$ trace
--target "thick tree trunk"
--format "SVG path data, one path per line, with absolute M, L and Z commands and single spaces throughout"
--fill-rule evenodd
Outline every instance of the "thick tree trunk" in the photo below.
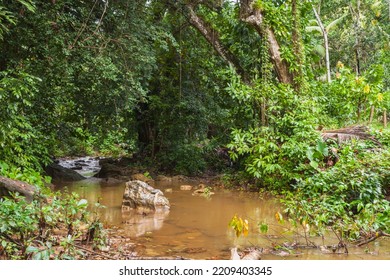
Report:
M 248 23 L 252 25 L 259 34 L 267 40 L 269 47 L 269 51 L 271 60 L 274 66 L 274 69 L 278 78 L 281 83 L 292 84 L 293 82 L 293 77 L 289 70 L 289 66 L 287 62 L 281 58 L 280 47 L 275 35 L 272 29 L 264 24 L 264 18 L 262 12 L 252 7 L 253 0 L 241 0 L 240 16 L 241 20 Z
M 228 49 L 224 47 L 220 40 L 220 36 L 218 32 L 208 23 L 200 16 L 195 12 L 194 8 L 191 4 L 187 4 L 186 9 L 188 20 L 192 26 L 196 28 L 211 45 L 220 56 L 227 62 L 232 66 L 245 82 L 250 82 L 249 78 L 237 59 Z
M 7 191 L 12 193 L 17 192 L 25 196 L 28 201 L 32 201 L 33 196 L 37 189 L 33 186 L 24 182 L 18 180 L 14 180 L 1 176 L 0 177 L 0 189 L 4 189 Z

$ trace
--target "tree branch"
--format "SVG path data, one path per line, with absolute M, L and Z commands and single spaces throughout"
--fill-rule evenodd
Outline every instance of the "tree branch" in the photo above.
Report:
M 313 5 L 313 7 L 312 8 L 316 18 L 318 24 L 322 32 L 325 47 L 326 55 L 325 59 L 326 59 L 327 78 L 327 82 L 330 83 L 331 81 L 330 65 L 329 50 L 328 40 L 327 31 L 324 27 L 320 17 Z
M 280 51 L 280 46 L 272 29 L 264 24 L 264 17 L 262 11 L 252 8 L 253 0 L 240 0 L 240 16 L 241 20 L 253 26 L 260 36 L 265 37 L 269 45 L 269 51 L 272 62 L 274 66 L 274 69 L 280 82 L 287 84 L 292 84 L 293 80 L 293 76 L 289 71 L 289 66 L 286 61 L 282 59 Z
M 375 236 L 372 237 L 367 240 L 364 241 L 356 245 L 359 247 L 360 247 L 369 243 L 376 240 L 377 239 L 384 236 L 389 237 L 390 237 L 390 234 L 385 233 L 381 231 L 380 231 L 376 233 Z
M 220 36 L 217 30 L 216 30 L 200 16 L 195 12 L 192 4 L 185 4 L 187 18 L 190 24 L 200 32 L 207 41 L 211 44 L 218 54 L 236 70 L 237 74 L 239 74 L 244 82 L 249 83 L 250 80 L 247 74 L 240 64 L 236 56 L 227 49 L 223 45 L 220 40 Z

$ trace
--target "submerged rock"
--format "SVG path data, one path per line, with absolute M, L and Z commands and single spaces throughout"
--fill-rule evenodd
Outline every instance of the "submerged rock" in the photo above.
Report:
M 192 186 L 190 185 L 181 185 L 180 188 L 180 190 L 183 190 L 187 191 L 192 190 Z
M 166 211 L 170 209 L 170 204 L 168 200 L 164 195 L 162 191 L 158 189 L 155 189 L 146 183 L 142 181 L 138 180 L 134 180 L 126 183 L 126 187 L 124 192 L 122 206 L 122 211 L 129 211 L 133 209 L 140 213 L 145 214 L 156 211 Z

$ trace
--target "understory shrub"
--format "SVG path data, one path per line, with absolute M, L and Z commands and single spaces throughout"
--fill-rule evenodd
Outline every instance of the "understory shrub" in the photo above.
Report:
M 328 230 L 335 232 L 339 237 L 354 240 L 365 238 L 382 231 L 388 233 L 390 228 L 390 204 L 385 198 L 385 187 L 389 185 L 390 171 L 389 151 L 380 147 L 373 148 L 362 142 L 356 142 L 345 144 L 339 151 L 339 160 L 334 166 L 324 170 L 320 170 L 314 175 L 298 181 L 292 192 L 286 192 L 286 198 L 282 200 L 286 207 L 286 212 L 295 224 L 309 225 L 312 233 L 323 235 Z

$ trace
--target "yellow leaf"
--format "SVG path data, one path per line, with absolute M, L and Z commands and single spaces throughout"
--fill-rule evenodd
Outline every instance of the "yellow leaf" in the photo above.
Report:
M 248 220 L 244 220 L 243 227 L 243 235 L 246 236 L 248 235 L 249 229 L 249 224 Z
M 363 92 L 364 90 L 364 93 L 368 94 L 370 91 L 370 87 L 367 83 L 367 85 L 365 85 Z
M 378 101 L 381 102 L 382 102 L 384 98 L 382 93 L 379 93 L 377 96 Z
M 280 223 L 284 222 L 283 221 L 283 217 L 281 213 L 280 212 L 276 212 L 275 215 L 276 220 Z
M 229 226 L 233 229 L 237 238 L 241 235 L 247 236 L 248 234 L 249 228 L 249 224 L 247 219 L 243 220 L 240 216 L 240 218 L 235 215 L 234 216 L 230 222 L 229 221 Z

